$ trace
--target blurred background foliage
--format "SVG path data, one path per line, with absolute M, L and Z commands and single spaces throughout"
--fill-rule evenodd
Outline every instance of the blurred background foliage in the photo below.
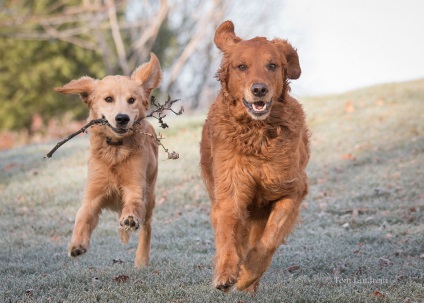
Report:
M 62 96 L 53 91 L 53 88 L 85 75 L 101 78 L 108 74 L 117 74 L 130 75 L 133 70 L 148 59 L 151 51 L 159 57 L 164 74 L 160 93 L 183 99 L 179 94 L 184 93 L 184 107 L 194 109 L 199 106 L 198 98 L 202 91 L 216 84 L 205 78 L 212 78 L 214 71 L 210 69 L 212 59 L 211 54 L 213 47 L 213 34 L 228 6 L 229 1 L 213 0 L 204 1 L 192 0 L 179 1 L 157 0 L 42 0 L 38 1 L 22 0 L 0 0 L 0 131 L 9 130 L 26 130 L 30 135 L 33 130 L 34 117 L 41 118 L 45 125 L 49 119 L 59 118 L 65 114 L 71 115 L 71 119 L 84 119 L 88 111 L 81 102 L 76 102 L 77 97 Z M 185 83 L 190 83 L 189 90 Z
M 52 88 L 61 85 L 80 75 L 92 75 L 101 78 L 105 73 L 98 54 L 61 41 L 35 41 L 19 40 L 8 38 L 0 38 L 0 84 L 1 88 L 0 93 L 0 129 L 6 129 L 17 130 L 23 128 L 30 128 L 33 115 L 37 114 L 47 119 L 61 114 L 70 111 L 76 119 L 83 119 L 86 115 L 86 106 L 79 102 L 67 102 L 67 98 L 58 95 Z

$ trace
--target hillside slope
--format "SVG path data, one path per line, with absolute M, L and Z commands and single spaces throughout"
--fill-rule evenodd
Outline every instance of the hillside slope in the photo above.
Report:
M 234 291 L 225 296 L 211 287 L 213 250 L 213 235 L 209 220 L 209 202 L 199 174 L 199 158 L 198 145 L 204 117 L 179 117 L 169 121 L 170 129 L 165 143 L 167 147 L 180 153 L 180 160 L 165 160 L 166 155 L 161 153 L 159 178 L 157 188 L 157 204 L 154 213 L 151 267 L 139 271 L 132 266 L 136 246 L 135 237 L 126 247 L 120 244 L 117 234 L 117 216 L 105 211 L 92 238 L 90 250 L 84 257 L 74 260 L 67 257 L 67 245 L 70 239 L 75 215 L 81 200 L 86 176 L 87 136 L 71 140 L 55 153 L 52 159 L 41 159 L 56 143 L 36 145 L 0 152 L 0 266 L 1 270 L 0 301 L 11 302 L 239 302 L 424 302 L 424 192 L 423 179 L 424 157 L 424 79 L 406 83 L 382 85 L 334 96 L 324 96 L 302 100 L 311 130 L 312 156 L 308 169 L 310 180 L 310 193 L 303 205 L 302 221 L 283 247 L 277 251 L 255 297 Z

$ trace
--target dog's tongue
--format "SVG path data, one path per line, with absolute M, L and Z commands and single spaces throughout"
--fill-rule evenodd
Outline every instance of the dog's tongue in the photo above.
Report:
M 264 109 L 265 105 L 266 104 L 262 101 L 258 101 L 258 102 L 253 103 L 253 109 L 256 111 L 260 111 Z

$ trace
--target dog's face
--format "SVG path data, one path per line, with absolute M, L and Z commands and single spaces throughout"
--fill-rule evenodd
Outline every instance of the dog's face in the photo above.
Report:
M 138 68 L 134 71 L 131 77 L 119 76 L 108 76 L 100 80 L 95 79 L 88 77 L 83 77 L 77 80 L 74 80 L 60 88 L 54 89 L 60 93 L 69 94 L 79 94 L 81 98 L 88 106 L 90 110 L 90 119 L 98 119 L 103 118 L 107 120 L 111 127 L 106 130 L 113 136 L 118 137 L 122 137 L 128 134 L 132 126 L 140 119 L 144 118 L 149 104 L 148 99 L 152 90 L 158 87 L 161 79 L 161 71 L 159 61 L 155 55 L 151 52 L 151 60 Z
M 275 39 L 271 41 L 261 37 L 257 37 L 250 40 L 243 40 L 236 36 L 234 32 L 234 24 L 230 21 L 226 21 L 217 29 L 214 40 L 216 45 L 224 54 L 224 55 L 218 75 L 221 82 L 225 86 L 232 98 L 236 99 L 236 108 L 242 113 L 247 112 L 254 120 L 265 120 L 269 115 L 272 109 L 273 102 L 278 102 L 284 91 L 287 84 L 287 79 L 295 79 L 299 78 L 301 71 L 298 56 L 296 50 L 285 40 Z
M 124 135 L 139 118 L 144 118 L 146 109 L 146 103 L 149 97 L 145 92 L 145 90 L 140 88 L 140 85 L 130 78 L 122 76 L 108 76 L 96 83 L 96 88 L 92 95 L 94 101 L 91 106 L 92 114 L 93 119 L 105 118 L 111 126 L 112 131 L 119 135 Z

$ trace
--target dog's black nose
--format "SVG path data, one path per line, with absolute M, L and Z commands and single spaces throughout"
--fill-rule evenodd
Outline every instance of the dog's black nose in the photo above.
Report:
M 265 96 L 268 92 L 268 87 L 266 84 L 262 83 L 254 83 L 251 88 L 251 92 L 257 97 L 261 97 Z
M 117 124 L 117 125 L 122 126 L 123 126 L 127 125 L 130 120 L 130 117 L 128 115 L 124 114 L 118 114 L 117 116 L 116 114 L 115 120 Z

